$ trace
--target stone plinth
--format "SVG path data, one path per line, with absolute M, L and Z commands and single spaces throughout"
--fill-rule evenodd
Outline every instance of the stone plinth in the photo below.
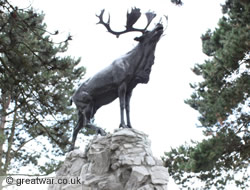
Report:
M 68 154 L 64 163 L 57 172 L 56 178 L 66 178 L 68 179 L 77 177 L 81 184 L 54 184 L 49 186 L 49 190 L 167 190 L 167 185 L 169 176 L 167 168 L 163 167 L 163 162 L 153 156 L 150 146 L 150 141 L 147 135 L 134 129 L 120 129 L 111 134 L 103 137 L 99 136 L 94 137 L 93 139 L 87 147 L 85 151 L 75 150 L 69 153 Z

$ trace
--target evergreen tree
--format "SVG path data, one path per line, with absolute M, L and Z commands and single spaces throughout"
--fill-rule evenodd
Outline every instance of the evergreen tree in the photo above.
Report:
M 72 39 L 70 35 L 65 41 L 58 43 L 54 43 L 50 36 L 54 35 L 58 35 L 58 31 L 50 34 L 46 29 L 46 24 L 43 22 L 44 14 L 36 12 L 32 8 L 26 9 L 21 9 L 15 7 L 6 0 L 0 2 L 0 106 L 0 176 L 6 175 L 10 172 L 17 172 L 25 166 L 32 164 L 36 167 L 43 173 L 49 173 L 53 171 L 55 166 L 58 165 L 58 160 L 52 159 L 63 154 L 70 144 L 71 132 L 73 128 L 75 119 L 73 108 L 69 107 L 70 97 L 73 92 L 73 86 L 79 82 L 85 72 L 85 68 L 78 66 L 80 59 L 76 60 L 68 56 L 62 57 L 63 53 L 67 50 L 68 41 Z M 48 162 L 38 164 L 40 158 L 47 156 L 49 160 Z M 49 149 L 49 144 L 53 145 L 53 149 Z
M 183 145 L 166 153 L 164 159 L 166 166 L 169 167 L 170 173 L 178 184 L 191 189 L 191 181 L 198 178 L 205 183 L 204 189 L 209 189 L 213 186 L 219 189 L 225 189 L 225 186 L 233 182 L 242 189 L 247 189 L 249 178 L 248 168 L 249 170 L 250 152 L 250 134 L 249 130 L 250 122 L 250 74 L 249 70 L 250 66 L 250 2 L 246 0 L 227 0 L 222 7 L 224 16 L 219 20 L 217 28 L 213 31 L 209 30 L 201 37 L 202 41 L 203 52 L 209 57 L 204 63 L 198 64 L 192 69 L 195 74 L 202 77 L 202 81 L 195 84 L 189 84 L 194 91 L 190 99 L 184 101 L 200 113 L 199 120 L 207 138 L 201 142 L 194 142 L 193 145 Z

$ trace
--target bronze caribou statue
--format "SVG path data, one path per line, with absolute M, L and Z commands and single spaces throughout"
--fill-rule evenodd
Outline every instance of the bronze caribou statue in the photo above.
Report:
M 139 29 L 132 27 L 134 25 L 141 15 L 140 9 L 136 8 L 133 8 L 130 13 L 127 13 L 127 21 L 126 30 L 119 32 L 115 32 L 110 27 L 110 16 L 107 22 L 103 21 L 104 10 L 102 10 L 100 15 L 97 15 L 100 24 L 104 25 L 109 32 L 119 37 L 119 35 L 129 32 L 135 31 L 143 33 L 140 37 L 136 37 L 135 40 L 139 42 L 137 46 L 126 54 L 117 59 L 110 65 L 99 72 L 95 75 L 84 82 L 76 91 L 72 97 L 72 99 L 78 110 L 78 122 L 74 129 L 73 133 L 72 144 L 70 150 L 73 150 L 79 130 L 84 127 L 90 128 L 95 130 L 97 134 L 105 135 L 104 130 L 93 125 L 90 122 L 97 110 L 102 106 L 110 103 L 119 97 L 120 102 L 120 115 L 121 119 L 120 124 L 120 128 L 132 128 L 130 120 L 130 99 L 134 88 L 140 83 L 148 83 L 152 65 L 154 64 L 154 54 L 156 45 L 163 33 L 163 25 L 160 23 L 156 24 L 155 28 L 151 31 L 147 31 L 147 28 L 156 15 L 151 12 L 147 12 L 146 15 L 148 23 L 144 29 Z M 127 121 L 125 125 L 124 114 L 124 110 L 126 110 L 126 117 Z

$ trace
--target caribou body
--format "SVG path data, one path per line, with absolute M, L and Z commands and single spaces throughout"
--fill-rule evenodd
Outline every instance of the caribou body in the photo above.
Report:
M 119 127 L 126 128 L 131 128 L 130 115 L 130 106 L 129 104 L 133 89 L 140 83 L 148 83 L 152 65 L 154 64 L 154 54 L 157 43 L 163 33 L 163 26 L 159 22 L 152 31 L 148 31 L 144 30 L 142 36 L 135 38 L 135 40 L 139 42 L 136 47 L 124 55 L 117 59 L 110 65 L 99 72 L 84 82 L 76 91 L 72 97 L 72 99 L 78 110 L 78 122 L 73 132 L 73 136 L 71 150 L 74 149 L 75 140 L 79 131 L 82 127 L 86 127 L 94 129 L 98 133 L 105 136 L 105 132 L 100 128 L 91 125 L 91 118 L 93 118 L 97 110 L 102 106 L 110 103 L 119 97 L 121 119 Z M 124 117 L 124 111 L 126 111 L 126 124 Z M 101 18 L 100 17 L 100 22 L 104 24 Z M 111 30 L 110 28 L 106 26 L 107 30 Z M 117 36 L 121 34 L 121 33 L 115 33 Z M 99 15 L 102 16 L 103 12 Z

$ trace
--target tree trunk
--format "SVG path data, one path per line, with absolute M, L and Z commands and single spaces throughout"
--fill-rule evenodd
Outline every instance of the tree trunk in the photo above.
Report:
M 3 172 L 6 174 L 8 170 L 8 167 L 10 163 L 11 159 L 11 148 L 13 143 L 16 126 L 17 116 L 17 111 L 15 108 L 15 110 L 12 123 L 11 131 L 10 135 L 8 139 L 8 143 L 7 147 L 8 146 L 6 154 L 5 164 L 4 165 Z
M 1 104 L 2 109 L 0 113 L 0 190 L 2 189 L 2 183 L 4 179 L 3 176 L 7 175 L 6 174 L 6 172 L 3 167 L 4 152 L 3 145 L 4 147 L 5 137 L 6 139 L 4 132 L 5 128 L 6 120 L 7 115 L 6 114 L 10 104 L 11 98 L 11 96 L 5 93 L 2 93 L 1 102 L 2 106 Z

